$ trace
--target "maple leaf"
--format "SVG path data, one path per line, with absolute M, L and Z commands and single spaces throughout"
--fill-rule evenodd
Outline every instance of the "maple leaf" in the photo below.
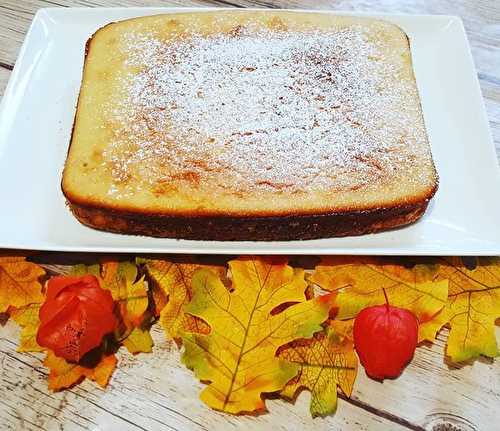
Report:
M 494 328 L 496 319 L 500 317 L 500 258 L 477 258 L 477 266 L 473 269 L 468 269 L 459 257 L 444 259 L 438 277 L 449 280 L 449 290 L 448 299 L 444 308 L 436 317 L 420 326 L 419 336 L 420 340 L 434 340 L 439 330 L 446 324 L 450 324 L 450 332 L 447 344 L 446 354 L 454 361 L 458 362 L 484 355 L 490 357 L 498 356 L 498 350 Z
M 149 330 L 140 328 L 134 328 L 126 338 L 124 339 L 123 344 L 127 349 L 130 353 L 134 354 L 141 353 L 150 353 L 154 344 L 151 336 Z
M 43 301 L 42 286 L 39 279 L 46 273 L 41 267 L 31 262 L 27 262 L 25 257 L 21 256 L 0 256 L 0 313 L 6 312 L 9 307 L 20 308 L 32 303 L 40 303 Z
M 49 389 L 53 391 L 58 391 L 72 386 L 87 378 L 94 381 L 102 387 L 106 387 L 113 372 L 116 367 L 117 361 L 115 354 L 108 355 L 104 355 L 94 368 L 86 367 L 76 363 L 68 363 L 65 359 L 58 357 L 49 350 L 43 364 L 50 370 L 48 378 Z
M 174 339 L 180 338 L 180 332 L 183 331 L 203 333 L 209 333 L 209 326 L 202 320 L 194 316 L 184 313 L 184 307 L 190 300 L 192 296 L 191 287 L 192 276 L 197 269 L 204 268 L 209 270 L 222 277 L 225 275 L 226 268 L 221 266 L 184 263 L 165 260 L 153 259 L 139 259 L 138 262 L 145 264 L 148 274 L 153 282 L 152 290 L 161 324 L 169 338 Z
M 41 305 L 40 303 L 33 303 L 20 308 L 15 308 L 9 309 L 9 314 L 21 328 L 20 339 L 19 345 L 17 350 L 20 352 L 37 352 L 42 351 L 45 349 L 39 345 L 36 340 L 37 333 L 40 322 L 39 316 L 39 312 Z
M 184 310 L 206 321 L 210 327 L 210 334 L 183 333 L 182 338 L 185 348 L 182 360 L 189 368 L 193 369 L 197 378 L 209 383 L 199 397 L 212 408 L 234 414 L 259 410 L 265 407 L 261 394 L 278 391 L 297 373 L 300 366 L 274 356 L 280 346 L 299 338 L 307 338 L 322 329 L 321 323 L 327 319 L 331 305 L 332 294 L 305 301 L 304 292 L 307 286 L 303 270 L 294 270 L 281 259 L 240 258 L 229 262 L 232 278 L 232 291 L 228 290 L 217 275 L 206 269 L 196 270 L 192 280 L 193 298 Z M 295 303 L 278 313 L 274 311 L 290 303 Z
M 337 292 L 335 304 L 338 308 L 337 319 L 347 319 L 355 317 L 361 310 L 367 307 L 386 303 L 384 290 L 390 304 L 394 306 L 407 309 L 413 312 L 420 322 L 428 321 L 440 311 L 446 303 L 448 291 L 448 281 L 438 277 L 439 265 L 419 264 L 409 268 L 395 263 L 388 258 L 331 256 L 323 258 L 321 264 L 316 267 L 309 280 L 326 290 Z
M 300 369 L 296 377 L 290 380 L 280 394 L 286 399 L 293 400 L 302 388 L 308 389 L 311 393 L 310 411 L 312 416 L 325 416 L 335 412 L 337 405 L 337 386 L 349 398 L 351 394 L 357 373 L 358 360 L 354 350 L 352 331 L 353 325 L 352 321 L 339 321 L 335 320 L 330 323 L 325 332 L 316 333 L 311 339 L 296 340 L 280 349 L 278 357 L 300 365 Z

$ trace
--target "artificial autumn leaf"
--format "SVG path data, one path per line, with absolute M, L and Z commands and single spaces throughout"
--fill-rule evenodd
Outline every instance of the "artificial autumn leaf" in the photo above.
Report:
M 39 315 L 41 304 L 37 303 L 33 303 L 17 309 L 12 309 L 9 311 L 10 315 L 21 328 L 20 340 L 19 345 L 17 350 L 20 352 L 37 352 L 45 350 L 37 343 L 36 338 L 40 322 Z
M 86 264 L 78 264 L 71 267 L 69 276 L 70 275 L 75 276 L 81 276 L 89 274 L 94 276 L 99 279 L 101 278 L 100 268 L 100 264 L 84 265 Z
M 420 340 L 426 340 L 433 341 L 441 328 L 449 323 L 451 328 L 448 339 L 446 353 L 453 361 L 458 362 L 484 355 L 490 357 L 498 356 L 498 349 L 495 334 L 495 320 L 500 317 L 500 257 L 477 258 L 477 266 L 473 269 L 468 269 L 459 257 L 455 258 L 443 259 L 438 277 L 449 280 L 449 293 L 447 302 L 443 310 L 433 319 L 420 326 Z
M 153 282 L 152 290 L 157 312 L 160 317 L 160 322 L 166 333 L 172 339 L 179 339 L 181 331 L 204 333 L 209 333 L 209 326 L 202 320 L 194 316 L 184 313 L 184 307 L 190 300 L 192 296 L 191 289 L 191 282 L 193 274 L 197 269 L 204 268 L 209 270 L 222 277 L 225 275 L 225 267 L 221 266 L 186 263 L 165 260 L 153 259 L 138 259 L 138 263 L 144 263 L 147 271 Z
M 391 305 L 407 309 L 413 312 L 420 322 L 428 321 L 440 311 L 446 303 L 448 291 L 448 280 L 438 277 L 438 265 L 418 264 L 410 268 L 394 263 L 386 258 L 333 256 L 323 258 L 321 264 L 316 267 L 309 280 L 326 290 L 338 292 L 335 303 L 338 308 L 337 319 L 344 319 L 354 318 L 362 309 L 370 306 L 384 304 L 387 296 Z
M 123 343 L 131 353 L 145 352 L 149 352 L 153 343 L 150 335 L 145 334 L 146 330 L 144 325 L 151 316 L 148 310 L 149 302 L 147 285 L 143 277 L 136 281 L 138 272 L 136 265 L 128 261 L 123 261 L 119 262 L 114 260 L 109 259 L 102 262 L 102 265 L 96 264 L 88 266 L 84 265 L 77 265 L 73 267 L 72 273 L 77 275 L 88 274 L 92 274 L 98 278 L 102 287 L 110 291 L 114 300 L 118 303 L 119 312 L 121 323 L 118 328 L 115 335 L 119 342 Z M 127 343 L 127 337 L 131 336 L 135 338 Z M 137 338 L 139 334 L 142 334 L 142 339 Z M 147 347 L 150 342 L 151 346 Z
M 381 381 L 386 378 L 394 378 L 400 375 L 413 356 L 418 340 L 418 322 L 414 314 L 405 309 L 394 306 L 387 304 L 368 307 L 362 310 L 356 317 L 353 328 L 355 348 L 368 376 Z
M 134 354 L 141 353 L 150 353 L 154 344 L 151 336 L 149 330 L 140 328 L 133 328 L 133 329 L 127 337 L 123 340 L 123 344 L 127 349 L 130 353 Z
M 143 277 L 136 281 L 137 275 L 137 268 L 135 264 L 127 261 L 120 262 L 112 261 L 107 261 L 102 264 L 101 271 L 101 286 L 110 291 L 114 300 L 119 303 L 121 317 L 128 328 L 139 327 L 142 322 L 149 303 L 147 287 Z
M 43 301 L 42 288 L 39 278 L 45 274 L 45 271 L 39 266 L 31 262 L 27 262 L 25 257 L 19 256 L 0 256 L 0 313 L 7 312 L 9 307 L 20 308 L 32 303 L 40 303 Z
M 116 367 L 117 361 L 115 354 L 108 355 L 104 355 L 100 360 L 95 367 L 92 368 L 73 363 L 69 363 L 64 359 L 56 356 L 53 352 L 49 351 L 43 363 L 50 370 L 48 378 L 49 389 L 53 391 L 58 391 L 72 386 L 87 378 L 94 381 L 102 387 L 106 387 L 113 372 Z
M 300 369 L 296 377 L 290 380 L 280 394 L 287 399 L 293 400 L 300 389 L 305 388 L 311 391 L 310 411 L 312 416 L 325 416 L 335 412 L 337 405 L 337 385 L 347 397 L 351 395 L 357 372 L 358 361 L 354 349 L 352 335 L 346 336 L 347 332 L 352 332 L 352 322 L 332 321 L 325 331 L 317 333 L 310 339 L 297 340 L 280 349 L 278 357 L 300 365 Z
M 322 329 L 321 323 L 327 319 L 331 305 L 332 295 L 326 295 L 306 302 L 304 294 L 306 287 L 303 270 L 294 270 L 281 259 L 240 258 L 229 262 L 233 290 L 229 291 L 217 275 L 206 269 L 196 271 L 192 279 L 193 298 L 185 308 L 186 312 L 204 319 L 210 325 L 210 334 L 184 333 L 182 337 L 185 349 L 182 359 L 201 381 L 210 382 L 200 395 L 201 399 L 212 408 L 230 413 L 250 412 L 263 409 L 265 405 L 261 394 L 278 391 L 297 373 L 300 366 L 276 357 L 276 353 L 279 347 L 299 338 L 308 338 Z M 279 312 L 274 312 L 289 303 L 296 303 Z
M 37 335 L 37 344 L 50 349 L 58 356 L 77 363 L 82 356 L 100 344 L 104 335 L 115 330 L 117 321 L 113 313 L 114 303 L 110 293 L 100 287 L 96 278 L 92 274 L 79 277 L 63 276 L 52 277 L 47 284 L 46 298 L 39 311 L 40 324 Z

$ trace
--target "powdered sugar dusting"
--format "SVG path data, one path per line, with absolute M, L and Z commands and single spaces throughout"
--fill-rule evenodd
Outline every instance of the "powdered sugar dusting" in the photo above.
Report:
M 111 167 L 116 183 L 126 184 L 131 175 L 142 179 L 143 185 L 162 192 L 168 191 L 168 183 L 184 181 L 196 186 L 207 184 L 226 189 L 230 175 L 232 189 L 239 193 L 257 189 L 285 190 L 297 193 L 313 190 L 353 190 L 388 177 L 397 170 L 409 166 L 425 148 L 425 135 L 419 127 L 414 128 L 415 112 L 410 109 L 401 113 L 401 97 L 415 97 L 416 88 L 402 80 L 388 88 L 387 84 L 398 72 L 390 62 L 380 61 L 381 47 L 366 36 L 366 29 L 354 27 L 333 31 L 288 32 L 248 26 L 235 28 L 231 33 L 205 37 L 194 35 L 168 43 L 146 34 L 128 34 L 122 42 L 126 66 L 135 70 L 122 81 L 127 95 L 122 104 L 108 108 L 116 125 L 115 139 L 104 153 L 106 163 Z

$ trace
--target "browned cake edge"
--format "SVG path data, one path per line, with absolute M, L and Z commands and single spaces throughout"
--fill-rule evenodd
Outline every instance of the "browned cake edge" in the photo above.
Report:
M 119 233 L 182 239 L 227 241 L 274 241 L 301 240 L 360 235 L 382 231 L 406 225 L 415 222 L 423 215 L 434 192 L 429 197 L 416 203 L 361 211 L 351 211 L 328 214 L 280 216 L 245 217 L 223 216 L 170 216 L 154 214 L 142 214 L 78 205 L 69 203 L 70 208 L 75 217 L 83 224 L 96 229 Z

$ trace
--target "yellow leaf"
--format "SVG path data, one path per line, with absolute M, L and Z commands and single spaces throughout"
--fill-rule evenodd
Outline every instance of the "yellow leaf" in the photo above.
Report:
M 185 331 L 203 333 L 209 333 L 209 328 L 204 321 L 191 315 L 184 314 L 184 306 L 191 300 L 191 280 L 194 273 L 197 269 L 204 268 L 209 270 L 223 278 L 226 269 L 222 266 L 218 266 L 176 262 L 174 261 L 151 259 L 140 259 L 139 263 L 145 263 L 147 271 L 153 283 L 153 294 L 160 312 L 160 322 L 169 338 L 174 339 L 179 339 L 181 331 Z
M 293 400 L 300 389 L 305 388 L 311 391 L 310 411 L 312 416 L 325 416 L 335 412 L 337 405 L 337 385 L 348 398 L 351 394 L 357 373 L 358 360 L 354 350 L 352 335 L 352 321 L 334 321 L 327 327 L 326 332 L 319 332 L 310 339 L 297 340 L 280 349 L 278 357 L 300 365 L 300 369 L 297 375 L 289 381 L 280 394 L 286 398 Z M 346 336 L 349 331 L 351 336 Z
M 70 387 L 80 382 L 86 377 L 94 381 L 102 387 L 106 387 L 113 372 L 116 367 L 117 360 L 114 354 L 102 357 L 96 366 L 92 368 L 88 368 L 78 364 L 68 362 L 64 359 L 56 356 L 49 351 L 44 361 L 44 365 L 49 368 L 50 372 L 48 377 L 49 389 L 57 391 Z
M 277 358 L 275 354 L 280 346 L 299 338 L 308 338 L 322 329 L 321 323 L 327 319 L 331 305 L 332 295 L 326 295 L 306 302 L 304 293 L 306 286 L 303 270 L 294 270 L 281 259 L 273 258 L 240 258 L 229 263 L 232 276 L 232 292 L 228 290 L 217 275 L 206 269 L 196 270 L 192 280 L 193 297 L 185 311 L 206 321 L 211 329 L 210 334 L 183 333 L 182 339 L 185 346 L 183 362 L 194 371 L 197 378 L 210 384 L 201 392 L 201 399 L 212 408 L 230 413 L 251 412 L 265 408 L 261 394 L 278 391 L 297 373 L 299 365 Z M 294 304 L 279 312 L 285 304 Z
M 449 280 L 449 294 L 445 308 L 432 320 L 420 326 L 419 339 L 433 341 L 443 325 L 449 323 L 451 328 L 448 340 L 446 353 L 453 361 L 458 362 L 484 355 L 490 357 L 498 356 L 498 350 L 494 332 L 495 320 L 500 317 L 500 258 L 477 258 L 477 266 L 473 269 L 468 269 L 463 263 L 459 257 L 443 260 L 439 273 L 440 278 Z
M 40 266 L 33 263 L 25 261 L 25 257 L 19 256 L 0 256 L 0 313 L 5 313 L 10 306 L 19 308 L 32 303 L 39 303 L 43 302 L 42 287 L 38 279 L 46 273 Z
M 20 342 L 18 347 L 18 351 L 23 352 L 37 352 L 45 350 L 37 343 L 36 338 L 40 322 L 39 317 L 39 310 L 42 304 L 34 303 L 17 309 L 13 309 L 9 312 L 11 316 L 17 324 L 21 327 Z
M 123 342 L 123 345 L 127 348 L 129 352 L 133 354 L 142 353 L 150 353 L 154 344 L 151 336 L 149 331 L 141 328 L 134 328 L 128 336 Z
M 128 327 L 135 327 L 140 325 L 143 319 L 144 314 L 148 306 L 148 297 L 146 284 L 143 277 L 137 281 L 135 281 L 137 277 L 137 268 L 135 264 L 127 261 L 120 262 L 112 261 L 107 261 L 102 264 L 101 274 L 102 272 L 101 286 L 111 292 L 113 299 L 119 303 L 122 318 Z
M 360 257 L 333 257 L 325 257 L 315 270 L 309 279 L 324 289 L 337 292 L 335 304 L 338 308 L 337 319 L 344 319 L 354 318 L 362 309 L 370 306 L 383 304 L 386 302 L 384 290 L 391 305 L 407 309 L 413 312 L 420 322 L 428 321 L 438 313 L 445 305 L 448 292 L 448 281 L 438 277 L 438 265 L 418 264 L 409 268 L 395 263 L 391 260 L 386 258 Z
M 71 271 L 72 275 L 78 275 L 91 274 L 97 277 L 102 288 L 110 291 L 113 298 L 119 305 L 120 313 L 125 326 L 129 329 L 140 326 L 142 322 L 149 303 L 147 287 L 143 277 L 136 281 L 137 275 L 137 267 L 131 262 L 126 261 L 120 262 L 112 260 L 106 260 L 101 265 L 97 264 L 88 266 L 84 265 L 75 265 Z
M 149 305 L 148 287 L 143 276 L 136 281 L 138 273 L 137 267 L 134 263 L 127 261 L 118 261 L 106 258 L 102 263 L 88 266 L 84 265 L 77 265 L 73 267 L 71 273 L 78 276 L 86 274 L 91 274 L 97 277 L 102 288 L 110 291 L 114 301 L 118 304 L 120 317 L 122 322 L 115 334 L 117 341 L 123 344 L 133 354 L 141 352 L 151 352 L 153 344 L 149 331 L 152 316 L 148 309 Z
M 80 264 L 73 267 L 71 271 L 71 275 L 80 276 L 86 274 L 90 274 L 97 277 L 102 288 L 109 290 L 113 298 L 119 305 L 121 316 L 127 328 L 130 330 L 141 325 L 149 303 L 148 292 L 147 285 L 143 277 L 136 281 L 138 272 L 135 264 L 128 261 L 119 261 L 108 259 L 99 264 L 95 264 L 89 266 Z
M 94 275 L 98 278 L 102 277 L 101 276 L 100 271 L 100 264 L 84 265 L 86 264 L 78 264 L 73 266 L 70 270 L 70 275 L 75 276 L 82 276 L 88 274 Z

